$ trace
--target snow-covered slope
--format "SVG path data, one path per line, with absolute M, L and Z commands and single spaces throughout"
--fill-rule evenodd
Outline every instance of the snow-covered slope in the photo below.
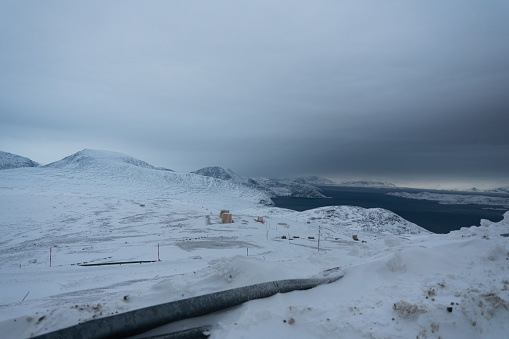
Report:
M 13 154 L 6 152 L 0 151 L 0 170 L 5 169 L 10 169 L 24 167 L 36 167 L 40 165 L 36 162 L 35 162 L 28 158 Z
M 224 169 L 220 167 L 208 167 L 192 172 L 193 173 L 214 178 L 244 185 L 251 188 L 259 190 L 268 194 L 272 197 L 283 196 L 310 198 L 326 198 L 316 187 L 306 184 L 295 182 L 281 182 L 276 180 L 245 178 L 240 176 L 229 169 Z
M 212 325 L 210 339 L 228 338 L 505 338 L 509 331 L 509 242 L 509 212 L 497 224 L 483 219 L 481 224 L 442 235 L 428 233 L 386 210 L 341 206 L 298 212 L 267 206 L 259 203 L 265 196 L 259 191 L 226 181 L 194 174 L 175 173 L 137 166 L 114 157 L 90 157 L 91 166 L 20 168 L 0 172 L 0 333 L 1 338 L 26 338 L 91 320 L 166 302 L 273 280 L 315 277 L 323 270 L 338 267 L 346 274 L 341 280 L 309 290 L 280 294 L 265 299 L 253 300 L 227 311 L 172 324 L 147 334 L 153 336 L 205 324 Z M 153 260 L 145 264 L 86 267 L 76 264 Z M 235 223 L 224 225 L 219 217 L 219 209 L 230 209 Z M 265 223 L 254 221 L 263 216 Z

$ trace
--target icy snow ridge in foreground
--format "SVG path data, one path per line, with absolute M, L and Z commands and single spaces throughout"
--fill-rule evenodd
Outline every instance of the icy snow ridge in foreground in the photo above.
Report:
M 344 206 L 297 212 L 261 205 L 262 193 L 224 181 L 191 174 L 176 173 L 141 167 L 115 160 L 95 157 L 93 166 L 54 168 L 23 168 L 0 171 L 0 285 L 0 332 L 3 338 L 25 338 L 90 320 L 161 303 L 268 281 L 311 277 L 328 268 L 341 266 L 346 275 L 339 281 L 307 291 L 292 292 L 246 303 L 234 309 L 191 321 L 169 325 L 166 332 L 206 324 L 212 325 L 211 338 L 257 338 L 262 337 L 327 338 L 336 337 L 359 338 L 504 338 L 509 331 L 509 238 L 500 235 L 509 233 L 509 212 L 498 224 L 483 220 L 481 226 L 466 228 L 444 235 L 430 234 L 388 211 Z M 84 267 L 75 264 L 154 259 L 150 264 Z M 231 209 L 234 224 L 221 224 L 219 209 Z M 264 216 L 264 224 L 254 220 Z

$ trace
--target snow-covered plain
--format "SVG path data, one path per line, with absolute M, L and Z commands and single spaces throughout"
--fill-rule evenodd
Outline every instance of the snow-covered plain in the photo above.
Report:
M 89 320 L 170 301 L 272 280 L 313 277 L 328 268 L 341 267 L 345 274 L 341 280 L 306 291 L 297 291 L 248 302 L 225 312 L 169 325 L 163 330 L 170 331 L 205 323 L 212 325 L 211 338 L 336 338 L 506 338 L 509 330 L 509 238 L 500 235 L 509 233 L 509 212 L 500 223 L 482 221 L 481 226 L 466 228 L 444 235 L 432 234 L 386 210 L 351 207 L 326 207 L 304 212 L 296 212 L 264 205 L 267 197 L 264 193 L 236 184 L 198 175 L 161 171 L 112 153 L 86 151 L 74 159 L 44 167 L 0 170 L 0 333 L 2 338 L 24 338 L 48 332 Z M 156 260 L 152 263 L 83 267 L 77 263 Z M 219 216 L 220 209 L 229 209 L 233 214 L 234 224 L 221 224 Z M 263 215 L 265 224 L 254 221 Z

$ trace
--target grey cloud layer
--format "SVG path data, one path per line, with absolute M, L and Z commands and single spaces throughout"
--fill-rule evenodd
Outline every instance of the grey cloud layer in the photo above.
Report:
M 182 3 L 126 1 L 74 3 L 61 2 L 31 3 L 30 7 L 13 2 L 1 4 L 0 105 L 0 146 L 43 162 L 57 159 L 37 159 L 37 145 L 59 144 L 58 140 L 68 140 L 70 145 L 111 149 L 137 155 L 150 162 L 184 171 L 218 163 L 249 175 L 281 176 L 304 174 L 399 177 L 460 178 L 491 177 L 505 180 L 509 171 L 508 98 L 509 80 L 509 5 L 502 1 L 468 2 L 461 1 L 414 3 L 370 1 L 359 4 L 333 1 L 307 2 L 204 2 Z

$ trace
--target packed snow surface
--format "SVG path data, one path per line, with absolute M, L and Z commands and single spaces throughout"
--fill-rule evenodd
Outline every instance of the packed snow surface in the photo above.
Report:
M 0 170 L 0 331 L 2 338 L 24 338 L 52 331 L 82 322 L 165 302 L 272 280 L 314 277 L 329 268 L 340 267 L 346 275 L 338 281 L 309 290 L 279 294 L 265 299 L 253 300 L 233 309 L 197 319 L 182 321 L 151 332 L 155 334 L 206 324 L 212 325 L 211 338 L 481 338 L 506 338 L 509 330 L 509 238 L 500 235 L 509 233 L 509 213 L 498 223 L 487 222 L 444 235 L 432 234 L 386 210 L 341 206 L 298 212 L 267 206 L 261 203 L 267 196 L 244 185 L 202 176 L 157 170 L 118 155 L 90 154 L 78 162 L 75 156 L 56 166 Z M 84 267 L 77 264 L 143 260 L 156 262 L 141 264 Z M 220 209 L 229 209 L 235 223 L 221 224 Z M 264 223 L 254 221 L 263 216 Z

